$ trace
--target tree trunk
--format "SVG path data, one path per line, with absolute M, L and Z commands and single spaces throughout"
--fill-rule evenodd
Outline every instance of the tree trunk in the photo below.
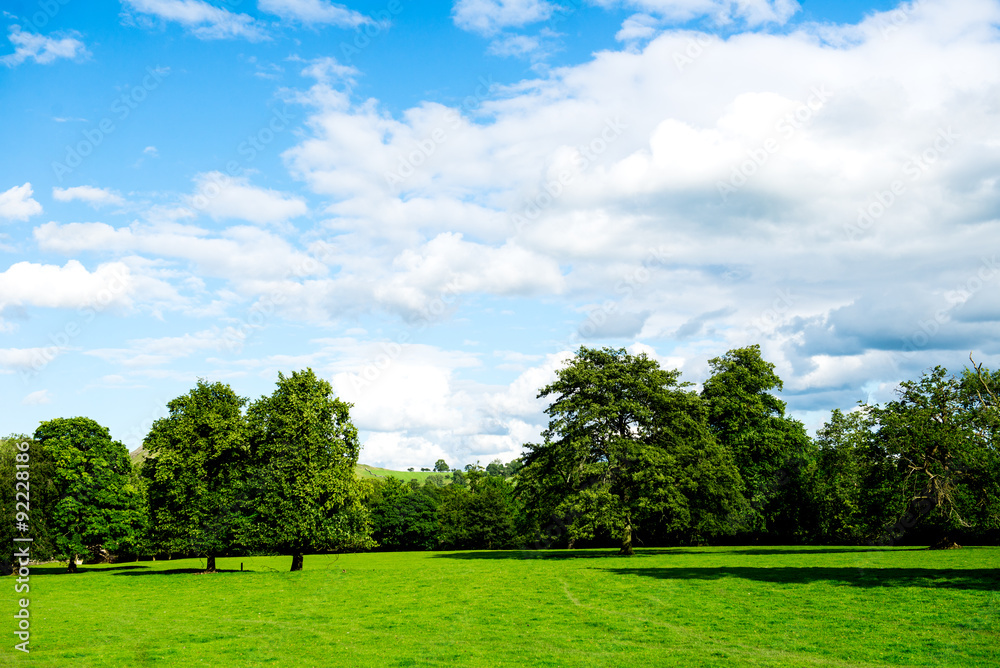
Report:
M 291 571 L 298 571 L 302 570 L 303 566 L 303 556 L 300 552 L 295 554 L 293 554 L 293 558 L 291 567 Z
M 632 543 L 632 528 L 630 524 L 627 524 L 624 530 L 622 541 L 622 545 L 619 554 L 623 556 L 632 556 L 634 553 Z
M 208 555 L 207 558 L 206 572 L 216 572 L 216 555 Z
M 76 555 L 71 553 L 67 569 L 67 573 L 77 573 Z

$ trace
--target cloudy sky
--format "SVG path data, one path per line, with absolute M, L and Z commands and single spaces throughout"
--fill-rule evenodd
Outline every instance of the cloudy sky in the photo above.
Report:
M 32 432 L 42 419 L 92 416 L 134 450 L 170 398 L 186 393 L 199 378 L 223 381 L 250 399 L 271 392 L 278 373 L 312 366 L 349 402 L 365 443 L 362 462 L 401 468 L 512 459 L 545 425 L 537 392 L 579 345 L 626 347 L 655 357 L 696 384 L 706 379 L 709 358 L 755 342 L 778 367 L 790 412 L 814 430 L 834 408 L 890 398 L 895 384 L 937 363 L 959 371 L 971 352 L 989 367 L 1000 366 L 1000 223 L 1000 2 L 981 0 L 925 0 L 915 3 L 772 0 L 378 0 L 337 4 L 323 0 L 27 0 L 6 2 L 0 60 L 0 353 L 4 433 Z

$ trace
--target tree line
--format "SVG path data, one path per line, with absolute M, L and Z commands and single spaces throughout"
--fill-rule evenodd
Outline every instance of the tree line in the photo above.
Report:
M 439 459 L 425 484 L 389 478 L 359 480 L 354 473 L 361 447 L 348 404 L 335 397 L 329 383 L 309 369 L 279 376 L 274 392 L 251 403 L 223 383 L 200 380 L 189 392 L 167 403 L 167 416 L 154 422 L 143 443 L 144 457 L 133 464 L 124 445 L 112 439 L 108 429 L 85 417 L 44 421 L 32 435 L 0 440 L 0 542 L 9 547 L 21 527 L 30 526 L 34 557 L 64 559 L 72 572 L 80 559 L 198 556 L 213 570 L 219 555 L 291 554 L 293 570 L 301 569 L 305 553 L 368 550 L 487 549 L 615 546 L 626 556 L 636 547 L 720 543 L 821 543 L 886 545 L 920 541 L 946 547 L 957 539 L 996 543 L 1000 534 L 1000 408 L 996 395 L 1000 374 L 974 364 L 955 377 L 939 366 L 900 384 L 895 401 L 834 413 L 813 439 L 776 396 L 783 383 L 755 345 L 709 360 L 711 374 L 700 391 L 644 354 L 633 355 L 622 349 L 581 347 L 538 396 L 549 399 L 547 426 L 540 442 L 525 444 L 519 459 L 451 470 Z M 18 525 L 14 497 L 15 463 L 26 442 L 31 464 L 30 511 L 25 524 Z M 5 546 L 0 568 L 9 573 L 11 550 Z

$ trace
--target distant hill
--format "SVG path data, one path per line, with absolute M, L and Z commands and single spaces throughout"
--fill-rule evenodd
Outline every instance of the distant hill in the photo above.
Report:
M 427 477 L 436 473 L 444 476 L 445 484 L 450 484 L 452 480 L 451 472 L 425 472 L 416 471 L 412 472 L 387 469 L 361 464 L 355 465 L 355 474 L 360 479 L 382 478 L 393 477 L 401 480 L 405 482 L 415 479 L 422 485 L 423 485 Z

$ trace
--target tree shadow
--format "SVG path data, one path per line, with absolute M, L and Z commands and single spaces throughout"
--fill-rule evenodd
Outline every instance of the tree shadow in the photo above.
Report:
M 30 575 L 75 575 L 68 572 L 66 563 L 58 564 L 53 563 L 42 566 L 30 566 Z M 148 566 L 140 565 L 126 565 L 106 567 L 99 567 L 78 565 L 76 574 L 127 570 L 142 569 L 148 568 Z
M 256 572 L 251 570 L 227 569 L 216 569 L 215 571 L 209 572 L 202 568 L 177 568 L 175 569 L 153 570 L 138 572 L 115 573 L 114 576 L 136 576 L 169 575 L 196 574 L 210 576 L 215 574 L 232 573 L 251 573 Z
M 505 550 L 467 551 L 436 554 L 432 556 L 436 558 L 463 559 L 546 559 L 551 560 L 574 559 L 591 559 L 621 557 L 617 549 L 611 550 L 594 549 L 590 550 L 576 550 L 560 549 L 558 550 Z M 633 557 L 637 557 L 684 553 L 674 549 L 644 549 L 636 551 Z
M 807 567 L 780 567 L 768 568 L 746 567 L 713 567 L 709 568 L 609 568 L 597 569 L 620 575 L 644 577 L 668 580 L 714 580 L 733 578 L 780 584 L 803 584 L 817 582 L 828 582 L 834 584 L 866 588 L 887 587 L 921 587 L 943 589 L 970 589 L 988 591 L 1000 591 L 1000 569 L 947 569 L 913 568 Z
M 699 548 L 636 548 L 633 557 L 665 555 L 690 555 L 697 554 L 716 555 L 767 556 L 829 554 L 855 554 L 867 552 L 891 551 L 887 548 L 858 546 L 859 547 L 819 547 L 815 548 L 801 547 L 786 548 L 778 547 L 741 547 L 734 548 L 719 547 L 711 549 Z M 610 558 L 621 557 L 616 548 L 608 549 L 597 548 L 578 550 L 563 549 L 463 551 L 434 555 L 435 558 L 466 559 L 551 559 Z M 892 548 L 891 552 L 926 550 L 926 548 Z

